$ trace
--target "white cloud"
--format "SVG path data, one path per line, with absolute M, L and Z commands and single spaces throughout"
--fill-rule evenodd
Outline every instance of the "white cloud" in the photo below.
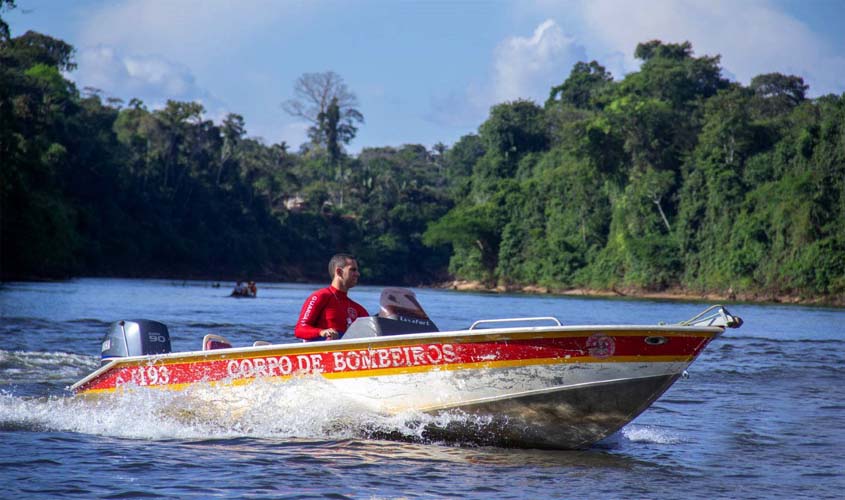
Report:
M 485 84 L 471 83 L 464 92 L 453 92 L 432 98 L 431 111 L 426 118 L 431 121 L 446 126 L 457 127 L 471 123 L 477 125 L 485 120 L 491 106 L 504 102 L 520 99 L 529 99 L 541 104 L 545 102 L 551 88 L 565 81 L 575 63 L 586 59 L 586 51 L 573 37 L 566 34 L 554 20 L 548 19 L 537 26 L 530 37 L 512 36 L 501 41 L 493 52 L 490 82 Z
M 168 95 L 177 96 L 185 95 L 194 85 L 194 78 L 184 66 L 174 64 L 156 57 L 144 56 L 129 56 L 124 59 L 124 65 L 130 78 L 144 85 L 159 87 Z
M 563 82 L 569 74 L 573 65 L 587 57 L 584 47 L 576 43 L 574 38 L 565 34 L 554 20 L 549 19 L 540 24 L 535 30 L 531 37 L 513 36 L 504 41 L 496 48 L 494 64 L 493 97 L 495 103 L 522 98 L 530 98 L 540 102 L 544 101 L 551 87 Z
M 121 50 L 103 45 L 80 50 L 77 57 L 78 70 L 69 75 L 80 87 L 93 87 L 103 90 L 106 95 L 129 99 L 135 97 L 145 101 L 154 107 L 168 99 L 203 102 L 209 104 L 215 104 L 217 100 L 212 97 L 210 93 L 198 86 L 192 73 L 187 67 L 159 56 L 143 54 L 125 54 Z
M 178 61 L 196 68 L 225 54 L 236 54 L 243 44 L 262 32 L 262 28 L 273 26 L 285 13 L 286 9 L 279 7 L 280 3 L 269 0 L 253 0 L 246 2 L 236 2 L 225 0 L 125 0 L 104 4 L 100 9 L 91 13 L 80 34 L 79 41 L 80 46 L 104 45 L 121 48 L 129 52 L 166 55 L 169 59 Z
M 220 74 L 237 67 L 245 54 L 254 55 L 257 46 L 267 45 L 267 35 L 281 29 L 296 16 L 306 17 L 323 7 L 322 2 L 284 3 L 273 0 L 251 0 L 245 3 L 225 0 L 116 0 L 100 5 L 87 15 L 76 40 L 78 69 L 71 76 L 80 87 L 89 86 L 101 89 L 105 95 L 129 99 L 135 97 L 144 101 L 151 110 L 161 108 L 168 99 L 200 102 L 206 109 L 205 116 L 219 123 L 229 111 L 245 115 L 249 136 L 263 136 L 269 143 L 284 141 L 296 146 L 305 141 L 307 128 L 295 123 L 289 124 L 279 123 L 280 114 L 252 113 L 245 109 L 243 94 L 252 96 L 277 84 L 265 75 L 266 70 L 256 70 L 263 80 L 258 91 L 253 83 L 247 83 L 248 75 Z M 240 79 L 239 94 L 231 94 L 232 79 Z M 271 93 L 264 98 L 276 99 Z

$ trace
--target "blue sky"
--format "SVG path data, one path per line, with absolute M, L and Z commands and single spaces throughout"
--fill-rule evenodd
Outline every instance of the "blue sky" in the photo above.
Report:
M 3 14 L 15 36 L 34 29 L 74 44 L 78 69 L 68 75 L 80 87 L 100 88 L 106 96 L 141 99 L 151 108 L 159 108 L 168 99 L 201 101 L 208 117 L 219 123 L 228 111 L 244 115 L 249 136 L 260 137 L 268 144 L 284 141 L 297 148 L 305 139 L 306 124 L 284 113 L 280 103 L 292 97 L 295 80 L 305 72 L 336 71 L 358 97 L 365 122 L 348 149 L 355 154 L 363 147 L 452 144 L 462 136 L 476 131 L 495 103 L 526 97 L 542 104 L 551 87 L 565 81 L 574 63 L 596 59 L 619 78 L 639 67 L 633 56 L 636 43 L 656 38 L 668 42 L 691 41 L 696 55 L 721 55 L 724 76 L 746 84 L 756 75 L 775 71 L 802 76 L 810 86 L 810 96 L 845 93 L 845 0 L 572 0 L 496 1 L 320 0 L 302 1 L 254 0 L 17 0 L 17 9 Z

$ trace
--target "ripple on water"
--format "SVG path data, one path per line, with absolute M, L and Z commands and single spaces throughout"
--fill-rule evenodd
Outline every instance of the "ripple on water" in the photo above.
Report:
M 54 392 L 98 366 L 99 344 L 109 323 L 120 318 L 151 317 L 169 325 L 176 350 L 197 349 L 205 332 L 223 333 L 239 346 L 257 339 L 289 340 L 293 322 L 311 285 L 266 285 L 261 300 L 235 302 L 207 286 L 156 280 L 79 280 L 61 284 L 26 284 L 0 287 L 0 333 L 5 341 L 0 356 L 0 482 L 9 498 L 122 498 L 160 495 L 165 498 L 325 498 L 432 498 L 464 496 L 470 498 L 660 498 L 792 498 L 797 497 L 838 498 L 845 486 L 841 472 L 842 424 L 845 413 L 845 339 L 838 337 L 845 315 L 839 310 L 741 305 L 730 308 L 746 319 L 746 325 L 715 340 L 690 368 L 691 379 L 681 380 L 631 425 L 586 451 L 515 450 L 480 446 L 446 446 L 424 440 L 425 418 L 414 414 L 387 418 L 331 396 L 318 384 L 294 384 L 281 393 L 268 388 L 227 399 L 198 392 L 178 395 L 152 391 L 121 399 L 87 402 Z M 465 326 L 496 311 L 505 316 L 559 316 L 573 322 L 625 323 L 689 317 L 701 308 L 697 304 L 569 299 L 556 297 L 494 296 L 425 290 L 419 295 L 428 312 L 443 329 Z M 354 294 L 364 304 L 376 303 L 380 289 L 363 287 Z M 404 441 L 375 440 L 373 428 L 398 434 Z

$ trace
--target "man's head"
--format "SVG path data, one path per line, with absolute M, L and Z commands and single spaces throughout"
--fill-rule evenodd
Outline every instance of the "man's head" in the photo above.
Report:
M 330 261 L 328 268 L 332 281 L 332 285 L 339 290 L 343 291 L 347 291 L 356 285 L 360 274 L 358 268 L 357 261 L 353 255 L 341 253 L 333 256 Z

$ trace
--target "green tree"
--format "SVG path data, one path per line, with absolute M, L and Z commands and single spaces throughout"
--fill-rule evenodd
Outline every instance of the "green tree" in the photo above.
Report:
M 10 31 L 8 25 L 2 17 L 0 17 L 0 43 L 8 43 L 10 36 Z M 15 0 L 0 0 L 0 14 L 4 11 L 16 9 Z
M 613 80 L 612 74 L 596 61 L 591 61 L 590 63 L 580 62 L 575 64 L 569 76 L 563 84 L 553 87 L 545 104 L 547 109 L 558 103 L 566 104 L 581 109 L 600 109 L 601 103 L 596 101 L 599 96 Z
M 429 225 L 423 236 L 423 240 L 428 246 L 451 245 L 454 251 L 449 270 L 454 274 L 472 279 L 479 279 L 490 285 L 495 284 L 503 218 L 504 214 L 501 206 L 494 200 L 483 204 L 469 205 L 460 205 L 435 222 Z
M 430 249 L 423 244 L 422 236 L 428 222 L 442 216 L 451 206 L 445 187 L 439 180 L 439 168 L 433 156 L 422 145 L 406 145 L 399 148 L 366 148 L 359 156 L 352 183 L 350 210 L 354 210 L 356 223 L 363 237 L 357 245 L 356 253 L 364 263 L 368 277 L 376 282 L 389 283 L 406 282 L 423 283 L 441 275 L 449 259 L 444 249 Z
M 767 118 L 772 118 L 789 112 L 804 101 L 806 92 L 809 88 L 801 77 L 792 75 L 784 75 L 780 73 L 768 73 L 756 76 L 750 81 L 750 88 L 757 98 L 755 104 L 755 110 L 760 117 Z
M 461 199 L 469 193 L 474 165 L 487 153 L 482 138 L 475 134 L 467 134 L 459 139 L 444 155 L 445 175 L 452 199 Z
M 543 109 L 530 101 L 524 100 L 518 100 L 513 102 L 496 105 L 491 110 L 490 116 L 479 128 L 480 135 L 485 144 L 487 151 L 503 159 L 506 164 L 514 166 L 524 154 L 545 149 L 548 143 L 548 139 L 544 119 Z M 506 170 L 501 172 L 505 177 L 514 173 Z
M 229 170 L 229 166 L 236 160 L 239 146 L 246 132 L 245 122 L 241 115 L 233 113 L 228 113 L 224 119 L 222 126 L 223 145 L 215 182 L 219 186 L 223 175 L 224 169 Z
M 684 184 L 681 190 L 678 234 L 681 251 L 685 257 L 685 282 L 692 288 L 709 288 L 719 283 L 730 283 L 734 277 L 748 270 L 745 264 L 730 266 L 725 258 L 726 248 L 735 237 L 732 227 L 740 213 L 747 187 L 744 182 L 743 174 L 748 160 L 760 147 L 757 130 L 751 119 L 751 93 L 746 89 L 737 87 L 729 90 L 725 90 L 708 100 L 705 107 L 704 122 L 697 144 L 684 168 Z
M 75 49 L 64 41 L 33 31 L 28 31 L 24 35 L 11 39 L 6 42 L 14 53 L 14 60 L 16 65 L 24 69 L 40 64 L 56 68 L 61 71 L 70 71 L 76 69 L 76 64 L 73 59 Z
M 692 47 L 688 41 L 678 44 L 667 43 L 657 40 L 638 44 L 634 56 L 643 61 L 639 72 L 626 77 L 626 86 L 632 91 L 667 101 L 675 107 L 686 105 L 695 105 L 697 100 L 704 99 L 716 94 L 719 90 L 727 87 L 729 82 L 721 77 L 720 56 L 710 56 L 694 57 Z
M 530 101 L 520 100 L 494 106 L 489 117 L 479 128 L 479 134 L 486 152 L 473 167 L 473 174 L 471 194 L 478 203 L 485 203 L 499 188 L 499 180 L 513 178 L 517 173 L 521 160 L 532 153 L 542 151 L 547 147 L 548 138 L 543 109 Z
M 79 110 L 74 103 L 76 88 L 61 76 L 59 69 L 72 66 L 72 48 L 58 40 L 31 31 L 21 37 L 11 38 L 0 36 L 0 156 L 3 165 L 0 169 L 0 231 L 2 242 L 0 253 L 0 275 L 6 278 L 35 276 L 58 277 L 72 273 L 78 264 L 76 253 L 81 239 L 75 228 L 76 211 L 61 189 L 68 158 L 67 120 Z M 6 2 L 1 5 L 4 10 L 15 5 Z
M 305 73 L 298 78 L 294 86 L 294 98 L 283 102 L 283 109 L 290 115 L 304 119 L 310 124 L 309 135 L 313 144 L 326 148 L 338 147 L 341 142 L 348 144 L 357 132 L 356 124 L 363 123 L 364 117 L 358 109 L 358 100 L 354 93 L 349 90 L 342 77 L 331 71 L 320 73 Z M 336 134 L 330 146 L 328 133 Z M 337 109 L 330 112 L 330 107 L 335 105 Z

